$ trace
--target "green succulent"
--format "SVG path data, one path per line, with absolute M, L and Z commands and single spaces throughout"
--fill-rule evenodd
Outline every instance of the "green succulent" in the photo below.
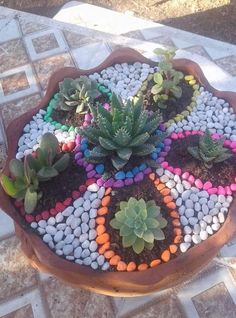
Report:
M 171 61 L 175 54 L 175 49 L 162 50 L 164 49 L 157 49 L 153 52 L 162 57 L 162 60 L 158 63 L 159 72 L 155 73 L 153 77 L 154 84 L 151 89 L 151 94 L 152 92 L 154 102 L 158 105 L 159 108 L 164 109 L 167 107 L 166 102 L 169 98 L 174 98 L 176 99 L 181 97 L 182 93 L 182 89 L 179 85 L 180 81 L 184 76 L 182 72 L 176 71 L 173 67 Z
M 196 159 L 202 161 L 207 168 L 211 168 L 215 162 L 216 163 L 222 162 L 230 158 L 232 155 L 228 149 L 224 147 L 224 138 L 216 140 L 213 139 L 208 129 L 207 129 L 204 134 L 205 135 L 200 136 L 199 141 L 199 145 L 197 146 L 191 146 L 187 148 L 189 153 Z
M 66 111 L 70 111 L 76 108 L 76 113 L 82 114 L 86 113 L 88 109 L 88 105 L 101 95 L 97 88 L 97 83 L 86 76 L 80 76 L 78 79 L 66 78 L 61 82 L 59 84 L 59 92 L 57 96 L 57 102 L 54 107 L 56 109 Z
M 155 204 L 153 200 L 146 202 L 142 199 L 138 200 L 132 197 L 127 202 L 123 201 L 120 202 L 120 210 L 116 212 L 115 217 L 110 221 L 110 225 L 115 229 L 119 230 L 122 238 L 122 243 L 123 247 L 127 248 L 132 246 L 134 252 L 139 254 L 146 248 L 150 250 L 154 247 L 154 240 L 164 240 L 165 236 L 162 230 L 167 225 L 167 221 L 163 218 L 160 212 L 160 207 Z
M 154 113 L 150 116 L 147 111 L 143 109 L 143 102 L 142 98 L 138 99 L 137 101 L 129 100 L 124 104 L 120 97 L 119 97 L 113 93 L 111 103 L 111 111 L 106 110 L 100 105 L 96 107 L 90 105 L 90 109 L 93 114 L 94 120 L 93 126 L 80 129 L 80 134 L 86 137 L 90 143 L 96 145 L 92 148 L 88 160 L 92 162 L 101 162 L 107 157 L 110 159 L 114 167 L 118 170 L 125 166 L 128 162 L 131 156 L 145 156 L 151 153 L 155 150 L 155 146 L 165 137 L 164 133 L 157 136 L 155 132 L 161 120 L 160 113 Z
M 9 167 L 11 178 L 3 174 L 0 179 L 1 184 L 5 192 L 11 197 L 20 200 L 24 200 L 24 205 L 25 211 L 29 214 L 33 212 L 37 204 L 37 201 L 41 198 L 41 194 L 38 190 L 39 186 L 39 182 L 46 181 L 58 175 L 62 171 L 66 169 L 69 163 L 69 154 L 59 155 L 60 150 L 58 141 L 56 137 L 50 133 L 48 133 L 43 135 L 40 146 L 36 151 L 36 157 L 28 155 L 24 158 L 24 162 L 17 159 L 12 159 L 10 162 Z

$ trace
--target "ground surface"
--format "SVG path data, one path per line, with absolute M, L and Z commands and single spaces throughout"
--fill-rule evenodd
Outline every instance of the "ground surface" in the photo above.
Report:
M 128 10 L 133 12 L 137 16 L 143 17 L 158 22 L 171 26 L 210 37 L 227 42 L 236 44 L 236 0 L 196 0 L 192 1 L 186 0 L 105 0 L 93 0 L 85 1 L 81 0 L 81 2 L 85 2 L 123 12 Z M 0 0 L 0 5 L 6 6 L 50 17 L 54 16 L 59 10 L 64 3 L 69 2 L 69 0 L 53 0 L 49 1 L 45 0 Z

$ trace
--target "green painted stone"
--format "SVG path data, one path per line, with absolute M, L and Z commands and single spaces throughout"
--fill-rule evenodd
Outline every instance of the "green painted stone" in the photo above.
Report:
M 63 131 L 68 131 L 68 126 L 64 125 L 62 125 L 61 128 Z

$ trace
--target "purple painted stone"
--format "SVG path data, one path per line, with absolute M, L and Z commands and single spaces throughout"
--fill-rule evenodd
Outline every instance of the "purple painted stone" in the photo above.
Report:
M 89 164 L 85 159 L 84 162 L 83 166 L 84 166 L 86 169 Z
M 83 156 L 82 152 L 77 152 L 75 155 L 75 160 L 81 159 Z
M 160 156 L 163 157 L 165 157 L 167 154 L 167 152 L 160 152 Z
M 94 177 L 96 173 L 96 171 L 94 170 L 92 170 L 88 172 L 87 177 L 90 178 Z
M 84 162 L 84 159 L 79 159 L 78 161 L 77 159 L 77 164 L 81 166 L 83 166 Z
M 96 178 L 96 179 L 101 177 L 101 175 L 97 173 L 93 176 Z
M 122 180 L 116 180 L 113 185 L 113 187 L 120 188 L 124 186 L 124 181 Z
M 91 121 L 91 117 L 92 118 L 90 114 L 89 113 L 85 114 L 85 118 L 84 116 L 85 121 Z
M 171 139 L 167 138 L 164 140 L 164 145 L 168 146 L 172 143 Z
M 165 131 L 166 129 L 165 124 L 160 124 L 159 128 L 161 131 Z
M 165 158 L 161 157 L 157 159 L 157 163 L 161 163 L 165 160 L 163 159 Z
M 86 168 L 87 173 L 88 172 L 93 169 L 94 169 L 94 165 L 90 163 L 89 163 Z
M 148 174 L 152 172 L 152 169 L 150 167 L 146 168 L 143 172 L 144 174 Z
M 99 178 L 96 183 L 97 183 L 98 186 L 104 186 L 102 185 L 106 182 L 101 178 Z
M 140 172 L 134 177 L 134 181 L 137 182 L 142 181 L 144 177 L 144 176 L 143 172 Z
M 111 178 L 107 180 L 104 184 L 105 187 L 112 187 L 114 183 L 114 179 L 112 178 Z
M 165 146 L 164 151 L 168 153 L 170 151 L 171 147 L 169 146 Z
M 133 184 L 134 180 L 133 182 L 133 178 L 128 178 L 124 180 L 125 185 L 128 185 L 126 186 Z

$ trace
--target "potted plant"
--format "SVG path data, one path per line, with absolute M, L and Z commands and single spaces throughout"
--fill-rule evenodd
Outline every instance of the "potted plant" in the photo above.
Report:
M 33 265 L 41 270 L 49 272 L 74 285 L 110 295 L 127 296 L 142 295 L 173 286 L 189 278 L 209 262 L 236 232 L 236 223 L 234 194 L 236 190 L 236 142 L 235 93 L 218 92 L 210 86 L 197 64 L 187 60 L 172 60 L 174 51 L 156 51 L 162 61 L 155 63 L 147 59 L 132 49 L 121 49 L 111 54 L 102 64 L 92 70 L 82 70 L 71 68 L 60 70 L 51 77 L 46 95 L 38 106 L 11 123 L 6 132 L 9 147 L 7 162 L 1 177 L 0 200 L 2 209 L 14 219 L 23 249 Z

